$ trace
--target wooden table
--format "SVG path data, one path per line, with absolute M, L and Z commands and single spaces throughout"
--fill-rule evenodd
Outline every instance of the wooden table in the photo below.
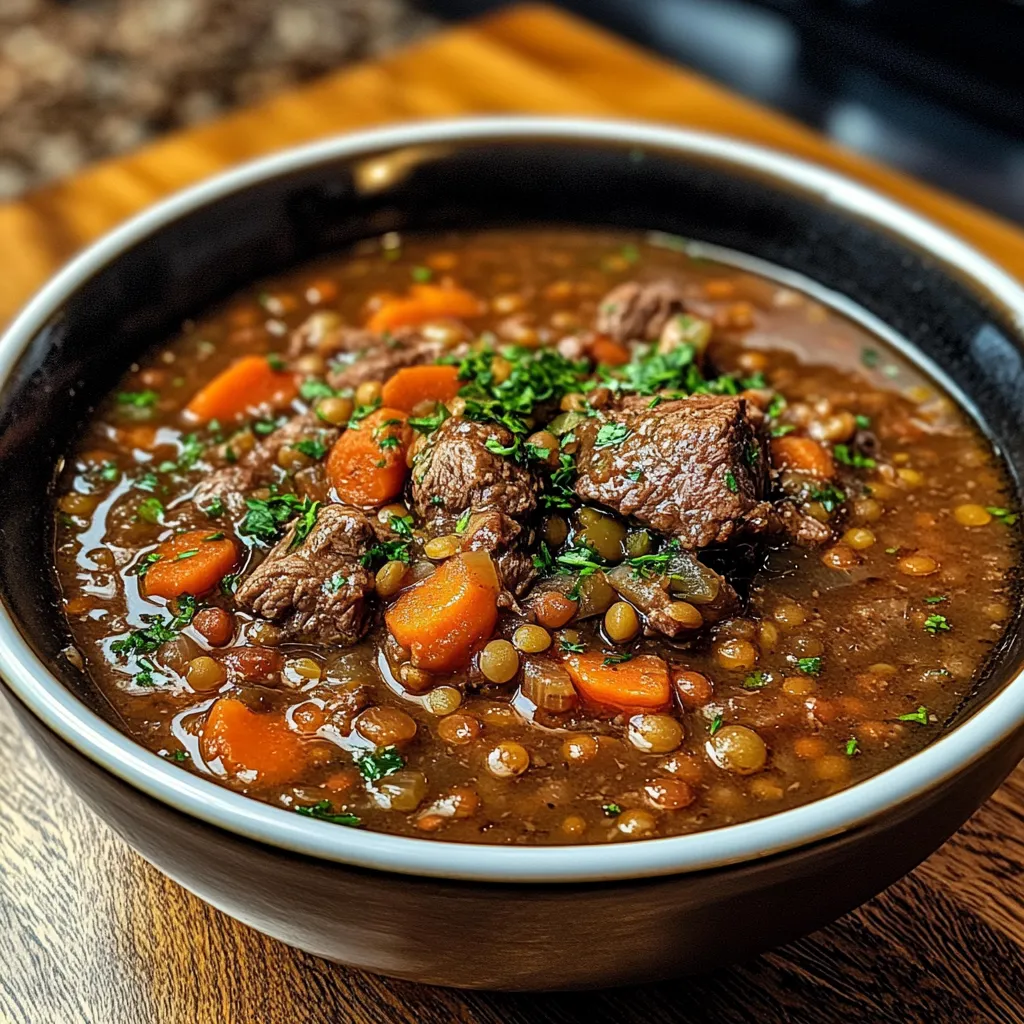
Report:
M 167 880 L 122 845 L 50 772 L 0 704 L 0 1024 L 300 1024 L 304 1022 L 460 1022 L 623 1021 L 893 1022 L 1024 1021 L 1024 768 L 1019 770 L 952 840 L 909 877 L 821 933 L 743 966 L 684 982 L 607 993 L 516 996 L 450 992 L 366 976 L 290 949 L 222 916 Z M 335 132 L 407 118 L 485 112 L 523 112 L 637 116 L 710 129 L 778 146 L 846 171 L 950 226 L 1024 279 L 1024 235 L 988 214 L 832 146 L 811 132 L 544 6 L 524 6 L 446 33 L 394 56 L 335 75 L 233 117 L 168 139 L 142 152 L 98 167 L 0 210 L 0 321 L 78 247 L 157 197 L 241 159 Z

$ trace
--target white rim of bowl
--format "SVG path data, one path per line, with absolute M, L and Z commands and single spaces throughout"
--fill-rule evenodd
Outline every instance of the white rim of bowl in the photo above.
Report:
M 989 752 L 1024 725 L 1024 672 L 1020 672 L 964 723 L 898 765 L 834 795 L 753 821 L 675 837 L 587 846 L 504 847 L 397 836 L 319 822 L 230 791 L 214 781 L 186 772 L 142 747 L 86 708 L 52 675 L 22 637 L 7 607 L 0 605 L 0 672 L 17 698 L 52 731 L 93 762 L 138 790 L 195 818 L 253 840 L 328 861 L 409 875 L 498 883 L 576 883 L 632 879 L 706 870 L 765 857 L 846 832 L 933 789 Z M 519 117 L 487 117 L 416 123 L 330 138 L 243 164 L 180 192 L 137 215 L 84 250 L 35 295 L 0 339 L 0 383 L 4 382 L 26 346 L 72 293 L 106 263 L 173 220 L 251 184 L 318 164 L 402 147 L 430 144 L 527 140 L 604 143 L 679 152 L 681 156 L 713 159 L 771 179 L 875 225 L 932 254 L 1002 301 L 1024 336 L 1024 290 L 1009 275 L 956 237 L 881 195 L 834 172 L 778 152 L 722 136 L 630 121 Z

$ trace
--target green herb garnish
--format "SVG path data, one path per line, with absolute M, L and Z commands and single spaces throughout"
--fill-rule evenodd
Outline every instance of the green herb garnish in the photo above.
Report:
M 796 662 L 798 670 L 803 674 L 812 675 L 819 675 L 822 665 L 822 659 L 820 656 L 810 657 L 798 658 Z
M 929 713 L 927 707 L 921 705 L 915 711 L 898 716 L 899 721 L 913 722 L 918 724 L 925 725 L 929 724 Z
M 373 782 L 392 774 L 404 768 L 406 763 L 404 759 L 394 746 L 388 746 L 372 754 L 368 754 L 358 757 L 357 764 L 360 774 L 368 781 Z
M 329 800 L 321 800 L 317 804 L 294 806 L 296 813 L 318 820 L 335 824 L 356 827 L 361 825 L 361 820 L 357 815 L 350 813 L 335 813 Z

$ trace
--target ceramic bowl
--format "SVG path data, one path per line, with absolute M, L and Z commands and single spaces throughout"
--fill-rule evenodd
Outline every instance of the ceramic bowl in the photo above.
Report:
M 0 342 L 0 672 L 20 720 L 72 788 L 142 856 L 199 896 L 241 921 L 312 953 L 378 972 L 447 985 L 524 989 L 611 985 L 704 970 L 750 955 L 817 928 L 885 888 L 938 847 L 995 789 L 1024 753 L 1024 695 L 1019 614 L 990 658 L 974 690 L 926 749 L 879 775 L 825 799 L 761 819 L 693 835 L 583 847 L 501 847 L 390 836 L 313 821 L 245 798 L 162 760 L 124 736 L 95 686 L 60 655 L 70 641 L 51 564 L 52 530 L 46 501 L 62 457 L 90 409 L 139 352 L 208 304 L 258 278 L 380 232 L 535 222 L 606 225 L 664 231 L 714 247 L 711 251 L 807 290 L 888 337 L 952 390 L 996 446 L 1017 489 L 1024 464 L 1024 292 L 976 251 L 903 208 L 829 171 L 738 141 L 656 126 L 583 120 L 478 119 L 423 123 L 331 139 L 239 167 L 150 208 L 85 251 L 34 298 Z

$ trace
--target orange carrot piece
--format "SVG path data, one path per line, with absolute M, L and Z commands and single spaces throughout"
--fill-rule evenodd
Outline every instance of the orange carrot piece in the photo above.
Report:
M 611 665 L 604 664 L 606 656 L 597 652 L 570 655 L 565 661 L 565 666 L 576 688 L 585 699 L 594 703 L 625 709 L 664 709 L 671 703 L 671 688 L 668 667 L 665 661 L 653 655 L 639 655 L 625 662 Z
M 170 599 L 186 594 L 199 596 L 215 588 L 226 574 L 230 573 L 238 562 L 238 549 L 235 541 L 212 528 L 206 528 L 177 534 L 157 546 L 154 553 L 161 557 L 150 565 L 143 579 L 143 591 L 148 596 L 158 596 Z
M 602 335 L 598 335 L 591 343 L 589 347 L 589 355 L 593 362 L 613 366 L 621 366 L 630 362 L 631 356 L 629 349 L 624 345 Z
M 821 444 L 809 438 L 793 436 L 785 436 L 771 440 L 771 455 L 773 464 L 778 468 L 799 471 L 824 479 L 830 479 L 835 476 L 836 470 L 832 456 Z
M 458 287 L 446 287 L 433 284 L 413 284 L 406 297 L 389 298 L 372 314 L 366 325 L 369 330 L 379 332 L 422 323 L 431 319 L 449 317 L 460 319 L 478 317 L 483 311 L 482 303 L 472 292 Z
M 203 727 L 201 746 L 203 757 L 208 763 L 219 760 L 221 769 L 229 776 L 245 775 L 244 781 L 275 785 L 296 781 L 302 774 L 307 762 L 306 748 L 299 736 L 291 731 L 282 713 L 258 713 L 251 710 L 242 702 L 234 698 L 224 697 L 217 700 L 210 709 Z
M 456 397 L 462 385 L 458 375 L 458 367 L 450 365 L 427 365 L 402 368 L 389 378 L 383 386 L 381 394 L 383 405 L 410 413 L 417 404 L 424 401 L 447 402 Z
M 406 456 L 413 433 L 406 423 L 406 413 L 400 409 L 382 407 L 348 428 L 335 443 L 328 456 L 326 466 L 327 474 L 341 501 L 366 508 L 379 505 L 398 495 L 402 489 L 408 472 Z
M 412 664 L 427 671 L 448 672 L 464 667 L 477 647 L 492 635 L 498 617 L 497 600 L 501 587 L 490 555 L 482 550 L 452 556 L 431 576 L 402 593 L 386 614 L 387 627 L 399 643 L 410 650 Z
M 250 355 L 238 359 L 196 393 L 186 407 L 187 416 L 197 422 L 207 422 L 214 419 L 229 421 L 237 419 L 248 411 L 264 406 L 278 408 L 288 405 L 297 395 L 299 389 L 293 374 L 274 369 L 265 356 Z

